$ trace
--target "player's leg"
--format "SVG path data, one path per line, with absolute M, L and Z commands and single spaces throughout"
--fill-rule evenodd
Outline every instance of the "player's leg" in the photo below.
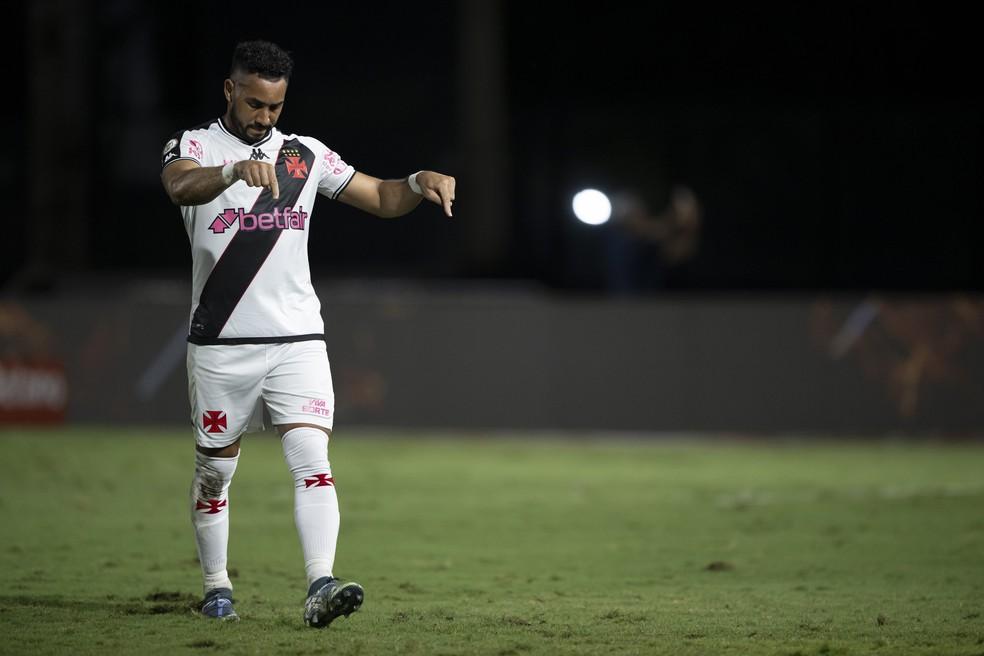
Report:
M 303 619 L 307 625 L 317 628 L 327 627 L 338 616 L 349 615 L 360 607 L 364 598 L 364 592 L 360 584 L 338 580 L 332 574 L 339 526 L 338 502 L 327 452 L 329 430 L 308 424 L 293 424 L 279 425 L 286 462 L 294 479 L 295 493 L 295 521 L 301 543 L 308 583 L 308 591 Z
M 337 496 L 328 455 L 329 431 L 320 427 L 297 424 L 282 424 L 277 427 L 280 432 L 285 459 L 294 481 L 294 509 L 295 521 L 301 544 L 308 584 L 322 577 L 332 575 L 340 518 Z
M 263 397 L 281 436 L 285 459 L 294 481 L 295 495 L 295 521 L 300 539 L 309 589 L 304 619 L 310 626 L 326 627 L 335 617 L 352 613 L 361 605 L 364 593 L 358 584 L 341 582 L 332 575 L 340 520 L 335 482 L 328 457 L 328 445 L 333 422 L 334 400 L 330 370 L 324 343 L 311 341 L 274 347 L 276 367 L 272 369 L 264 384 Z
M 239 439 L 231 445 L 218 448 L 197 447 L 195 455 L 195 469 L 191 493 L 191 512 L 203 577 L 204 593 L 217 588 L 233 588 L 227 573 L 227 560 L 229 517 L 229 489 L 239 460 Z
M 202 572 L 205 597 L 202 607 L 203 614 L 223 619 L 238 619 L 232 604 L 232 586 L 227 569 L 229 533 L 229 490 L 238 462 L 241 437 L 247 428 L 256 405 L 262 372 L 262 351 L 253 346 L 204 346 L 189 345 L 188 363 L 189 389 L 196 439 L 195 468 L 190 497 L 191 515 Z
M 227 569 L 229 525 L 228 491 L 238 462 L 239 452 L 239 439 L 231 445 L 219 448 L 209 448 L 197 447 L 195 457 L 195 471 L 191 491 L 191 516 L 203 578 L 204 600 L 202 604 L 202 613 L 211 617 L 226 619 L 238 619 L 233 606 L 232 586 Z

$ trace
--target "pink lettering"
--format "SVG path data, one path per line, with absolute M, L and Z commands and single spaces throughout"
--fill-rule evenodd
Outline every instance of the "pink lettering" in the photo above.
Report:
M 334 175 L 338 175 L 344 172 L 348 165 L 335 153 L 330 150 L 324 154 L 322 166 L 326 170 L 331 170 Z
M 302 412 L 310 414 L 313 414 L 327 417 L 330 416 L 330 410 L 326 408 L 307 406 L 302 407 Z
M 257 219 L 256 215 L 250 214 L 245 214 L 240 211 L 240 229 L 244 231 L 254 231 L 257 227 Z
M 282 208 L 274 208 L 272 212 L 265 212 L 258 215 L 245 212 L 244 208 L 233 209 L 228 207 L 220 214 L 216 216 L 208 227 L 214 234 L 221 234 L 231 227 L 238 221 L 240 230 L 248 232 L 259 230 L 263 231 L 278 230 L 304 230 L 308 213 L 304 212 L 303 208 L 293 209 L 289 206 Z

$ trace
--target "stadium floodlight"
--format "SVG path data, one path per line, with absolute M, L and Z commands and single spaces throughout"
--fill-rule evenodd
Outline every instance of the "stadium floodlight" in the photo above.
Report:
M 596 189 L 585 189 L 574 195 L 572 205 L 575 216 L 583 223 L 591 225 L 600 225 L 605 223 L 610 219 L 612 207 L 609 198 L 602 192 Z

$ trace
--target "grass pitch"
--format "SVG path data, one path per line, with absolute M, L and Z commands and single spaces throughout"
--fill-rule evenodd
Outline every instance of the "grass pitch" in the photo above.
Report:
M 247 436 L 232 492 L 230 561 L 241 623 L 227 624 L 204 621 L 189 610 L 202 591 L 186 501 L 191 476 L 192 446 L 188 431 L 108 430 L 10 431 L 0 434 L 0 652 L 30 654 L 488 654 L 984 654 L 984 444 L 758 443 L 535 439 L 520 433 L 459 438 L 338 431 L 330 452 L 343 510 L 336 574 L 365 584 L 368 600 L 360 612 L 320 632 L 302 626 L 304 576 L 292 515 L 292 486 L 276 438 Z

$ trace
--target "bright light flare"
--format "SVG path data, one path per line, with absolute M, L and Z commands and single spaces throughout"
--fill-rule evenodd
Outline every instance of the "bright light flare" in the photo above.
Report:
M 610 219 L 612 207 L 609 198 L 599 190 L 593 189 L 585 189 L 574 195 L 572 203 L 573 211 L 576 217 L 585 224 L 594 225 L 600 225 L 605 223 Z

